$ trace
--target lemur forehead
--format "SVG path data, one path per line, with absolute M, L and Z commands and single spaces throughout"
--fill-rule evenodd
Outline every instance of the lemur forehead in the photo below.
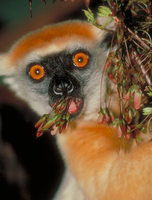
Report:
M 34 50 L 42 48 L 43 49 L 50 44 L 54 42 L 59 43 L 61 43 L 59 45 L 60 47 L 62 42 L 65 43 L 68 39 L 71 40 L 73 39 L 74 43 L 78 39 L 82 38 L 82 40 L 86 40 L 91 41 L 98 40 L 99 35 L 101 38 L 101 30 L 86 22 L 76 21 L 69 21 L 67 22 L 61 23 L 51 26 L 47 26 L 43 28 L 31 33 L 20 39 L 18 43 L 17 44 L 13 46 L 12 51 L 10 51 L 11 55 L 11 61 L 14 62 L 19 59 L 23 57 Z

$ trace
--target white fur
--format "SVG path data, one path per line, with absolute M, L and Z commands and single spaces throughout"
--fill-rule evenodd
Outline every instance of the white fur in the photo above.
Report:
M 84 195 L 82 191 L 79 187 L 75 179 L 71 173 L 69 169 L 67 169 L 64 175 L 63 180 L 59 189 L 57 193 L 53 199 L 54 200 L 87 200 Z

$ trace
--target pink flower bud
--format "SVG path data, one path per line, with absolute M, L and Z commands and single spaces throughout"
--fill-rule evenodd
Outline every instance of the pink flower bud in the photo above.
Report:
M 98 119 L 98 123 L 100 124 L 103 123 L 104 118 L 103 114 L 101 114 Z
M 114 78 L 111 73 L 109 74 L 108 75 L 108 76 L 112 82 L 116 84 L 116 80 Z
M 133 108 L 128 107 L 126 109 L 125 107 L 124 117 L 128 124 L 130 124 L 133 118 L 134 114 L 133 110 L 131 109 Z
M 127 129 L 127 123 L 121 115 L 120 118 L 120 125 L 121 131 L 122 131 L 124 135 L 126 135 Z
M 108 59 L 105 65 L 105 68 L 108 69 L 112 62 L 110 59 Z
M 141 103 L 142 91 L 139 89 L 135 91 L 134 94 L 134 107 L 137 111 L 140 107 Z
M 58 127 L 54 125 L 52 130 L 50 132 L 51 135 L 55 135 L 58 129 Z
M 122 136 L 122 132 L 120 126 L 118 126 L 117 135 L 118 139 L 119 138 Z
M 128 92 L 124 97 L 124 101 L 128 101 L 130 97 L 130 92 Z
M 130 134 L 126 134 L 126 136 L 125 136 L 127 140 L 130 140 L 131 136 Z
M 40 137 L 41 135 L 42 137 L 43 131 L 41 130 L 43 126 L 43 122 L 39 127 L 36 134 L 36 138 Z

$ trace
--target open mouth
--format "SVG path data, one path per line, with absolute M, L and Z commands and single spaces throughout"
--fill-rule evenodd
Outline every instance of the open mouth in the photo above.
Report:
M 70 120 L 75 120 L 80 114 L 83 108 L 84 102 L 85 101 L 81 98 L 74 98 L 76 99 L 72 99 L 69 105 L 68 111 L 70 114 Z

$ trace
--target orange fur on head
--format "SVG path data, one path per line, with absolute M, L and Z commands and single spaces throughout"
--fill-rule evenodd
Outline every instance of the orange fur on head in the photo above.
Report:
M 89 39 L 93 40 L 97 40 L 99 36 L 99 29 L 98 29 L 90 24 L 83 22 L 75 21 L 75 23 L 74 23 L 70 21 L 69 22 L 53 25 L 47 26 L 43 28 L 33 32 L 28 35 L 27 35 L 19 40 L 18 44 L 13 47 L 10 52 L 11 54 L 11 59 L 12 63 L 13 63 L 20 58 L 34 50 L 39 48 L 43 48 L 46 46 L 51 45 L 51 42 L 52 44 L 57 37 L 58 42 L 59 40 L 59 44 L 61 43 L 60 39 L 61 37 L 62 43 L 67 43 L 67 41 L 72 40 L 76 40 L 74 39 L 80 38 L 83 40 Z

